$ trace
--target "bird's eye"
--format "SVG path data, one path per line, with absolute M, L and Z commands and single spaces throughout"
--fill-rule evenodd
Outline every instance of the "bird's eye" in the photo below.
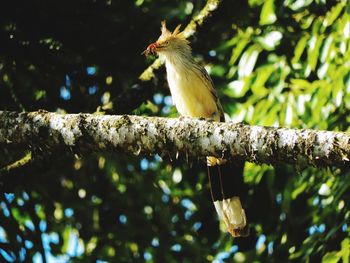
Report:
M 169 41 L 165 41 L 164 44 L 167 45 L 169 44 Z

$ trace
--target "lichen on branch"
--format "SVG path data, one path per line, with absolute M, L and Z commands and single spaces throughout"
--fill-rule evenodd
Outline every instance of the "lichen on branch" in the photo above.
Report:
M 208 155 L 232 159 L 236 158 L 252 162 L 273 164 L 280 163 L 288 163 L 303 167 L 307 165 L 322 166 L 338 166 L 349 164 L 350 154 L 350 135 L 342 132 L 320 131 L 304 129 L 303 130 L 244 125 L 230 122 L 222 123 L 207 121 L 202 119 L 146 117 L 125 115 L 118 116 L 85 114 L 60 114 L 43 111 L 23 113 L 0 111 L 0 147 L 6 147 L 41 148 L 49 150 L 54 150 L 61 147 L 69 147 L 77 151 L 99 151 L 103 150 L 139 154 L 158 154 L 162 156 L 184 156 L 194 159 L 203 158 Z

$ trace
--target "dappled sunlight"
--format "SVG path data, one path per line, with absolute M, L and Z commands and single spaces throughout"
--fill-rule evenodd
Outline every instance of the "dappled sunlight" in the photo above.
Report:
M 160 21 L 166 20 L 170 29 L 181 23 L 190 43 L 195 60 L 206 69 L 213 81 L 227 121 L 264 126 L 349 132 L 350 112 L 350 18 L 348 1 L 285 0 L 207 1 L 182 0 L 176 1 L 135 0 L 131 1 L 65 1 L 50 4 L 8 1 L 0 10 L 0 33 L 1 37 L 0 60 L 0 111 L 30 112 L 39 110 L 61 113 L 87 113 L 104 116 L 125 114 L 174 118 L 179 116 L 168 88 L 166 73 L 156 55 L 145 58 L 140 53 L 158 36 Z M 0 146 L 0 169 L 20 159 L 25 154 L 32 153 L 29 162 L 8 171 L 0 170 L 0 262 L 269 262 L 347 262 L 350 244 L 349 223 L 350 174 L 347 166 L 321 168 L 281 164 L 277 149 L 268 149 L 277 161 L 273 165 L 245 162 L 242 202 L 249 221 L 250 235 L 244 238 L 233 238 L 226 233 L 227 226 L 220 221 L 212 204 L 204 158 L 190 158 L 184 154 L 143 154 L 142 149 L 137 149 L 134 156 L 127 154 L 127 149 L 93 152 L 84 148 L 95 141 L 92 135 L 54 150 L 49 145 L 32 142 L 19 150 Z M 36 132 L 40 141 L 48 137 L 63 143 L 64 138 L 54 136 L 39 127 Z M 174 147 L 169 141 L 155 141 L 156 146 Z M 241 151 L 262 151 L 256 143 Z M 329 142 L 326 136 L 316 143 L 327 146 Z M 53 123 L 58 131 L 64 128 L 58 123 Z M 111 133 L 117 127 L 104 127 Z M 82 130 L 84 125 L 79 123 L 77 130 Z M 297 157 L 289 155 L 293 164 Z M 147 135 L 148 129 L 139 132 Z

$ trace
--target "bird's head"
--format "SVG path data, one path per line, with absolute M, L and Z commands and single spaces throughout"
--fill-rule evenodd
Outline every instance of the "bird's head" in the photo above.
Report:
M 183 32 L 180 32 L 180 26 L 182 25 L 178 25 L 173 32 L 170 32 L 166 27 L 166 22 L 162 20 L 161 27 L 161 34 L 157 41 L 149 45 L 145 51 L 141 54 L 145 54 L 146 56 L 150 54 L 163 54 L 165 55 L 171 53 L 191 51 L 189 44 L 189 43 L 185 38 Z

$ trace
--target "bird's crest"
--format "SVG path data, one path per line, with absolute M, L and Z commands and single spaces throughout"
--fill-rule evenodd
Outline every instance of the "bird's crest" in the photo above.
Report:
M 178 25 L 173 32 L 169 31 L 166 26 L 166 22 L 162 20 L 161 25 L 161 34 L 157 41 L 149 45 L 146 50 L 145 50 L 140 54 L 144 54 L 147 56 L 150 54 L 154 54 L 158 52 L 159 50 L 163 48 L 163 50 L 168 46 L 169 42 L 172 42 L 172 40 L 176 40 L 177 43 L 179 43 L 184 45 L 182 47 L 190 51 L 190 47 L 188 46 L 189 42 L 186 39 L 182 31 L 181 33 L 180 30 L 181 25 Z
M 161 35 L 158 40 L 159 41 L 163 41 L 168 39 L 171 38 L 175 37 L 180 38 L 184 38 L 183 34 L 180 31 L 181 24 L 176 27 L 173 32 L 169 31 L 166 26 L 166 22 L 165 20 L 161 22 Z

